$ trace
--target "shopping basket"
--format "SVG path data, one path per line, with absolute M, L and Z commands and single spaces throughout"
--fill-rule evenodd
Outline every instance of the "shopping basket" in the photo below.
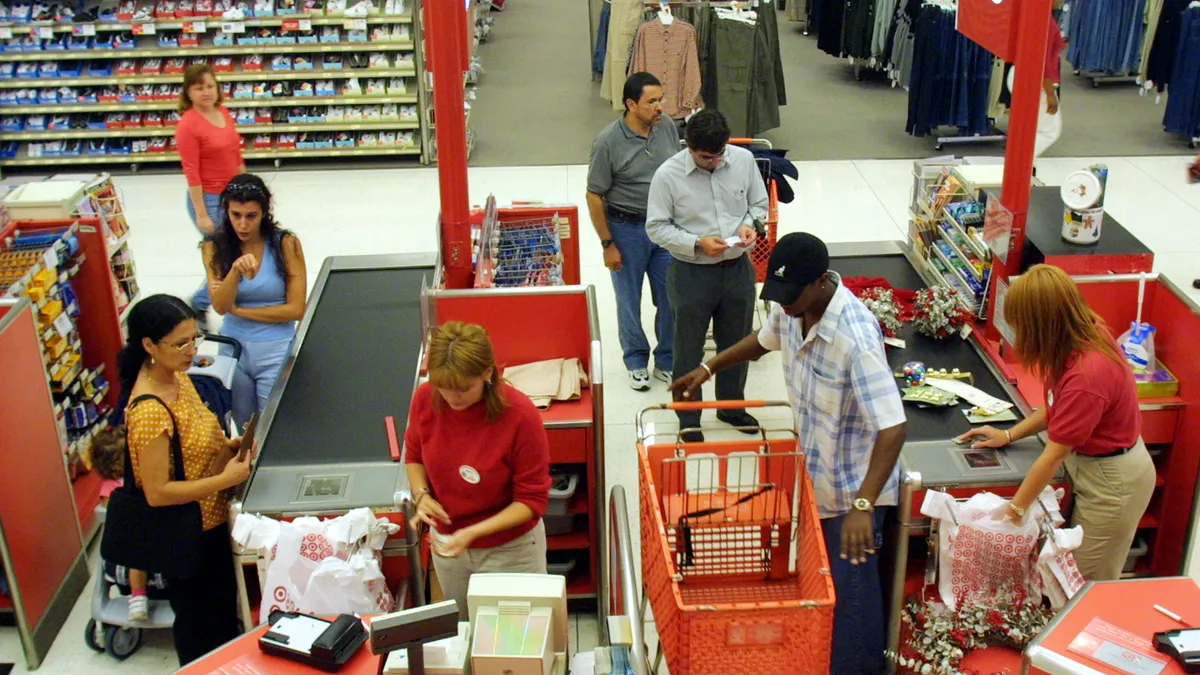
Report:
M 793 430 L 763 431 L 750 440 L 683 443 L 677 434 L 672 443 L 650 444 L 642 419 L 646 411 L 722 409 L 791 405 L 785 402 L 745 401 L 679 402 L 646 408 L 637 415 L 643 582 L 657 625 L 661 652 L 672 675 L 727 675 L 731 673 L 828 675 L 829 671 L 835 596 L 812 485 Z

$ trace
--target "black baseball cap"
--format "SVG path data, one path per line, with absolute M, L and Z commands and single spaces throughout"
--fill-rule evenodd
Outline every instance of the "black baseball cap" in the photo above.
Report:
M 808 285 L 822 277 L 829 270 L 829 257 L 826 245 L 822 240 L 808 233 L 792 233 L 784 236 L 777 241 L 770 256 L 761 299 L 787 305 L 793 303 Z

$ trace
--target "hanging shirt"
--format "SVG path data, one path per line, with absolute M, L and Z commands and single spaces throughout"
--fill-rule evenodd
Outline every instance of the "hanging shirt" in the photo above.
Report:
M 1048 31 L 1049 31 L 1044 78 L 1051 79 L 1056 85 L 1061 83 L 1061 55 L 1066 43 L 1057 22 L 1050 18 Z
M 664 24 L 656 19 L 641 24 L 634 42 L 633 53 L 627 73 L 649 72 L 661 81 L 664 91 L 662 105 L 664 114 L 674 119 L 682 118 L 692 111 L 704 107 L 700 96 L 701 84 L 696 32 L 692 24 L 676 19 L 670 24 Z

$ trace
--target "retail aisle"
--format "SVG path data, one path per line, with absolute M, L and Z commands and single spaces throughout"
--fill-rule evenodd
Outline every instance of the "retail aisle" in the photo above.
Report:
M 273 173 L 265 175 L 274 190 L 279 220 L 298 234 L 308 257 L 311 283 L 326 256 L 364 253 L 432 251 L 435 245 L 434 224 L 438 208 L 436 171 L 424 169 Z M 1191 290 L 1191 280 L 1200 275 L 1200 239 L 1194 235 L 1194 224 L 1200 220 L 1200 186 L 1188 186 L 1183 179 L 1190 156 L 1135 158 L 1050 159 L 1042 163 L 1038 174 L 1050 184 L 1097 160 L 1111 167 L 1106 202 L 1109 212 L 1156 251 L 1156 266 L 1200 302 L 1200 291 Z M 796 201 L 781 207 L 781 227 L 785 232 L 805 230 L 834 243 L 901 239 L 906 230 L 911 161 L 801 162 Z M 183 211 L 180 176 L 137 176 L 119 177 L 132 229 L 131 242 L 144 292 L 188 295 L 200 281 L 201 270 L 195 235 Z M 637 478 L 629 459 L 634 451 L 634 415 L 640 408 L 667 399 L 663 385 L 657 383 L 652 391 L 638 394 L 626 388 L 615 324 L 615 301 L 607 271 L 603 267 L 597 241 L 588 228 L 583 234 L 583 281 L 596 286 L 601 320 L 606 378 L 606 468 L 611 484 L 623 484 L 630 499 L 636 499 Z M 174 656 L 167 631 L 147 633 L 147 646 L 122 664 L 88 650 L 82 640 L 90 596 L 84 593 L 40 672 L 50 673 L 82 672 L 130 675 L 160 675 L 173 671 Z M 586 166 L 555 166 L 526 168 L 474 168 L 470 173 L 472 200 L 480 204 L 490 192 L 504 202 L 516 199 L 583 205 Z M 749 395 L 759 398 L 785 397 L 777 354 L 751 365 Z M 16 673 L 25 672 L 14 628 L 0 628 L 0 661 L 18 661 Z M 585 616 L 576 620 L 577 645 L 594 646 L 596 637 L 595 621 Z M 653 311 L 648 302 L 644 307 L 647 327 Z
M 546 165 L 586 163 L 593 137 L 615 114 L 590 80 L 587 2 L 556 0 L 515 0 L 497 17 L 490 41 L 479 48 L 486 73 L 472 110 L 471 125 L 480 135 L 471 161 L 472 166 Z M 808 161 L 918 158 L 934 155 L 934 139 L 905 135 L 908 95 L 879 74 L 865 73 L 863 81 L 856 81 L 852 64 L 818 51 L 816 35 L 804 36 L 796 24 L 782 20 L 778 26 L 789 104 L 781 108 L 781 127 L 765 134 L 777 147 L 790 149 L 792 158 Z M 1155 104 L 1153 96 L 1140 96 L 1133 83 L 1109 84 L 1094 89 L 1090 80 L 1072 75 L 1070 65 L 1064 65 L 1063 103 L 1064 134 L 1047 155 L 1052 157 L 1170 155 L 1187 151 L 1185 140 L 1162 132 L 1165 103 Z M 958 147 L 958 153 L 1003 154 L 1002 143 Z

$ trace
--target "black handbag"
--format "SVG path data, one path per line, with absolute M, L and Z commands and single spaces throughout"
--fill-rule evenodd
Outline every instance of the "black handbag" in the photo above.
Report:
M 128 447 L 124 462 L 125 484 L 110 495 L 100 553 L 105 561 L 152 574 L 157 573 L 169 578 L 193 578 L 201 569 L 201 539 L 203 532 L 201 509 L 198 502 L 166 506 L 150 506 L 135 479 Z M 166 409 L 172 420 L 171 450 L 174 469 L 174 481 L 186 480 L 178 425 L 169 407 L 155 395 L 143 395 L 131 401 L 130 409 L 145 400 L 155 400 Z

